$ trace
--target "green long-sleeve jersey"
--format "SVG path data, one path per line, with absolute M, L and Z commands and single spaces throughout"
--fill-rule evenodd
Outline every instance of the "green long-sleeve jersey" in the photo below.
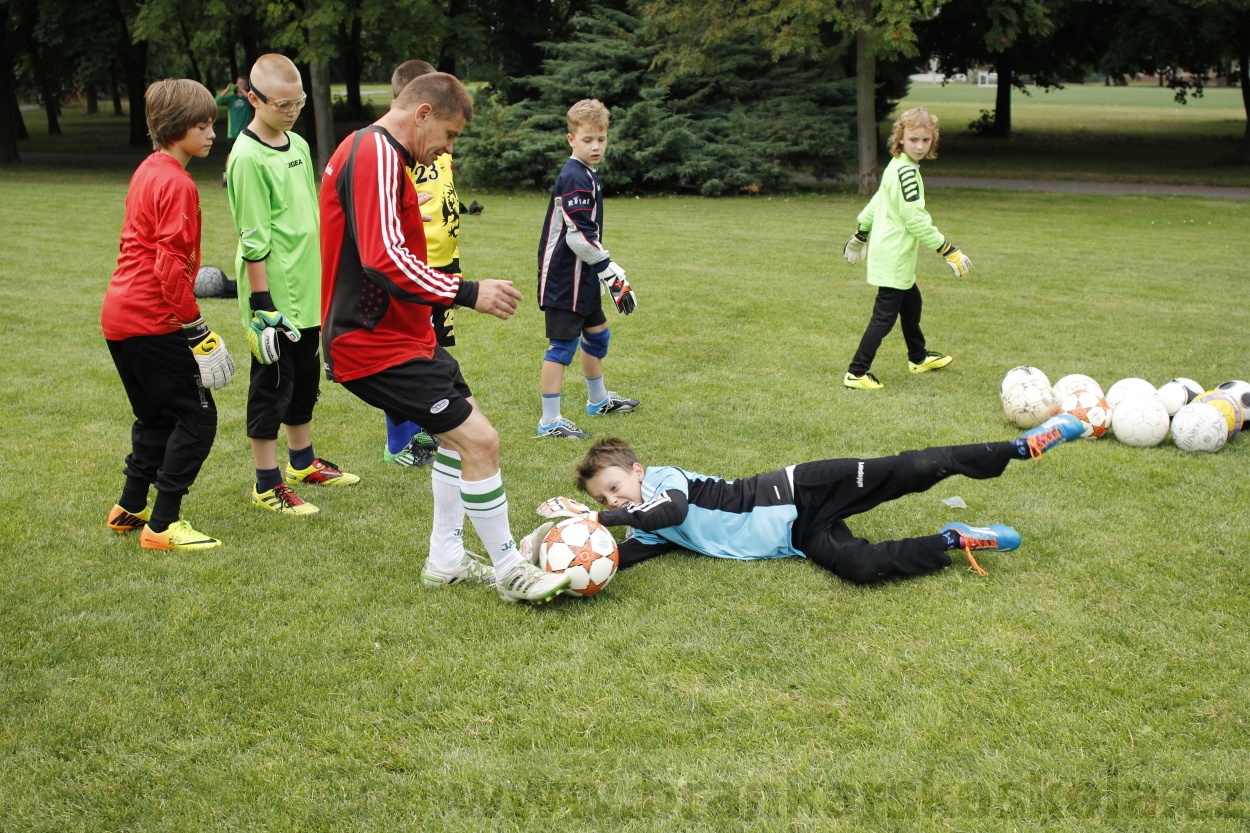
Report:
M 925 191 L 919 167 L 905 154 L 900 153 L 889 163 L 882 176 L 879 189 L 858 217 L 859 229 L 870 233 L 867 260 L 867 281 L 874 286 L 907 289 L 914 285 L 918 248 L 921 244 L 936 251 L 945 239 L 934 225 L 925 207 Z

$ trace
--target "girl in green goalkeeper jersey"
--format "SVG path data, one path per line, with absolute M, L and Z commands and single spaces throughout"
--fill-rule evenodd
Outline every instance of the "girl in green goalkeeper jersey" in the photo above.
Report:
M 844 385 L 852 389 L 877 390 L 885 386 L 869 371 L 882 340 L 899 318 L 908 353 L 910 373 L 921 373 L 947 366 L 953 357 L 928 349 L 920 325 L 922 301 L 915 277 L 918 248 L 922 244 L 940 253 L 957 276 L 967 275 L 972 261 L 938 232 L 925 208 L 924 186 L 919 167 L 920 160 L 935 157 L 939 134 L 938 119 L 919 106 L 903 113 L 894 124 L 891 142 L 892 159 L 883 174 L 879 189 L 858 217 L 858 229 L 844 248 L 844 256 L 851 265 L 867 259 L 867 282 L 879 288 L 872 316 L 843 381 Z

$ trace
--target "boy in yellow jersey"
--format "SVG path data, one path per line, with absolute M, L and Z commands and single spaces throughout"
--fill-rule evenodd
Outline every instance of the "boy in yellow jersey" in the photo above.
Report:
M 459 254 L 460 202 L 454 184 L 454 165 L 450 154 L 443 154 L 430 166 L 417 162 L 407 171 L 419 194 L 428 194 L 431 198 L 423 207 L 428 264 L 439 271 L 460 275 Z M 395 424 L 387 417 L 387 439 L 383 460 L 399 465 L 416 467 L 433 464 L 437 440 L 419 426 L 410 422 Z M 437 71 L 428 62 L 414 59 L 406 61 L 396 68 L 392 77 L 393 96 L 397 97 L 406 85 L 417 77 Z M 455 346 L 454 321 L 454 307 L 433 307 L 432 318 L 439 345 L 445 347 Z

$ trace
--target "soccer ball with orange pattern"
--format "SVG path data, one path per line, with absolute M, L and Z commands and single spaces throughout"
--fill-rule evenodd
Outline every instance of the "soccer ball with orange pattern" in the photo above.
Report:
M 548 532 L 539 549 L 539 565 L 549 572 L 566 574 L 572 582 L 565 593 L 576 596 L 588 596 L 599 592 L 609 583 L 619 567 L 619 553 L 615 541 L 607 528 L 596 522 L 582 518 L 570 518 L 559 523 Z

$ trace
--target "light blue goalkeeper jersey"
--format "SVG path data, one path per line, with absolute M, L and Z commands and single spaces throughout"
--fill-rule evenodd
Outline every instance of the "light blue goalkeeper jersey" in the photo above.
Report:
M 642 487 L 643 503 L 601 513 L 601 520 L 608 525 L 626 524 L 632 527 L 631 537 L 644 545 L 659 545 L 666 542 L 712 557 L 740 560 L 754 560 L 804 555 L 792 546 L 791 527 L 797 516 L 789 468 L 732 481 L 691 472 L 672 466 L 646 467 Z M 672 524 L 653 528 L 656 522 Z

